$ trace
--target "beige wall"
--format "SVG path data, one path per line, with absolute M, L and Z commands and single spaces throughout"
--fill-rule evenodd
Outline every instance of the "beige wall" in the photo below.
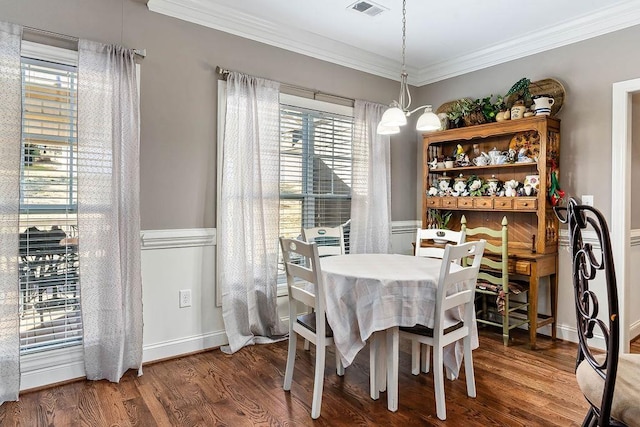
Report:
M 417 97 L 419 101 L 433 103 L 436 108 L 442 103 L 462 97 L 480 97 L 492 94 L 504 94 L 519 78 L 528 77 L 533 81 L 548 78 L 554 78 L 562 82 L 566 91 L 565 102 L 558 116 L 561 120 L 561 163 L 560 184 L 567 194 L 577 196 L 588 194 L 594 195 L 595 205 L 609 219 L 611 210 L 611 141 L 612 83 L 640 77 L 640 49 L 636 41 L 640 39 L 640 25 L 631 28 L 506 63 L 420 88 Z M 639 207 L 633 216 L 638 217 Z M 634 228 L 640 226 L 640 223 L 635 223 Z M 420 171 L 422 166 L 419 161 L 418 166 Z
M 217 66 L 346 97 L 386 103 L 397 97 L 399 83 L 207 28 L 150 12 L 141 0 L 30 0 L 26 2 L 0 0 L 0 19 L 11 22 L 106 43 L 119 43 L 129 47 L 147 49 L 147 57 L 142 61 L 141 76 L 141 224 L 143 229 L 167 229 L 215 227 L 216 173 L 216 128 Z M 414 219 L 416 186 L 415 137 L 410 131 L 392 141 L 392 220 Z
M 31 0 L 27 2 L 0 0 L 0 15 L 2 20 L 103 42 L 115 42 L 131 47 L 147 49 L 147 57 L 142 63 L 141 96 L 141 209 L 143 229 L 215 227 L 216 78 L 216 65 L 288 83 L 347 97 L 386 103 L 397 97 L 399 83 L 150 12 L 142 0 Z M 565 105 L 559 115 L 562 121 L 561 186 L 571 195 L 594 194 L 596 206 L 610 217 L 611 137 L 611 85 L 615 82 L 638 77 L 640 73 L 640 58 L 635 40 L 640 39 L 640 26 L 610 34 L 478 71 L 413 90 L 416 105 L 429 101 L 436 108 L 444 102 L 464 96 L 476 97 L 506 92 L 513 83 L 523 76 L 536 80 L 552 77 L 562 81 L 566 89 Z M 392 141 L 392 217 L 394 221 L 420 219 L 420 181 L 421 167 L 419 143 L 421 138 L 408 128 Z M 640 227 L 640 200 L 633 204 L 633 228 Z M 634 183 L 640 181 L 634 174 Z

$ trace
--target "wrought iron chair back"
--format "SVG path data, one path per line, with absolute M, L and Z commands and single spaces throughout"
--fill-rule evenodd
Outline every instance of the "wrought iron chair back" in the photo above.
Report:
M 579 346 L 576 364 L 576 369 L 585 361 L 604 381 L 601 402 L 592 401 L 586 396 L 591 406 L 583 425 L 621 425 L 611 418 L 612 405 L 618 369 L 619 347 L 619 311 L 615 270 L 608 227 L 605 219 L 599 211 L 591 206 L 579 205 L 575 199 L 570 199 L 566 207 L 553 207 L 561 223 L 568 224 L 572 259 L 572 271 L 577 321 L 577 331 L 579 339 Z M 604 315 L 600 312 L 601 306 L 594 291 L 589 285 L 597 278 L 603 277 L 606 283 L 608 321 L 601 320 Z M 589 343 L 600 334 L 605 344 L 605 353 L 592 351 L 593 346 Z M 597 237 L 599 250 L 591 243 L 585 243 L 584 233 L 591 230 Z

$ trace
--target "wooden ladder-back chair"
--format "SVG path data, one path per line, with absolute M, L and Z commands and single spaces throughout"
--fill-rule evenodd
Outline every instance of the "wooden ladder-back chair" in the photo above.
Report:
M 575 199 L 570 199 L 567 207 L 553 207 L 561 223 L 568 224 L 572 259 L 572 271 L 576 310 L 579 345 L 576 366 L 576 376 L 580 389 L 591 406 L 582 425 L 587 426 L 640 426 L 640 354 L 620 354 L 619 329 L 619 311 L 614 263 L 607 223 L 602 214 L 592 206 L 578 205 Z M 600 305 L 595 291 L 590 288 L 591 281 L 601 283 L 604 278 L 607 301 L 607 313 L 600 313 Z M 583 240 L 583 232 L 594 232 L 598 240 L 597 244 L 587 243 Z M 594 344 L 599 340 L 604 340 L 605 351 L 594 350 Z
M 437 417 L 442 420 L 446 420 L 446 411 L 444 387 L 444 370 L 443 359 L 444 347 L 457 341 L 463 340 L 466 383 L 468 397 L 475 397 L 476 393 L 471 344 L 471 332 L 473 324 L 475 285 L 481 263 L 485 240 L 454 245 L 447 245 L 443 256 L 436 293 L 436 300 L 434 324 L 432 328 L 422 325 L 418 325 L 411 327 L 400 327 L 400 336 L 410 339 L 414 342 L 426 344 L 432 347 L 434 352 L 433 362 L 434 382 Z M 457 320 L 446 315 L 447 310 L 459 310 L 461 314 L 461 320 Z M 463 263 L 462 259 L 474 259 L 471 263 Z M 412 349 L 413 354 L 418 348 L 415 344 Z
M 318 249 L 316 244 L 281 237 L 280 240 L 287 279 L 289 306 L 289 340 L 288 353 L 283 388 L 288 392 L 291 388 L 296 354 L 297 334 L 316 346 L 316 358 L 311 416 L 314 420 L 320 416 L 324 375 L 326 347 L 334 344 L 333 333 L 326 320 L 324 290 L 324 285 L 320 268 Z M 298 315 L 298 302 L 314 309 L 312 313 Z M 344 375 L 344 367 L 336 350 L 336 369 L 339 376 Z
M 510 330 L 530 322 L 527 311 L 529 305 L 528 298 L 528 283 L 524 281 L 517 281 L 509 278 L 508 239 L 508 222 L 506 216 L 502 220 L 500 229 L 496 230 L 487 227 L 467 228 L 466 219 L 463 215 L 461 220 L 462 228 L 467 238 L 471 237 L 473 241 L 480 238 L 487 240 L 477 283 L 479 297 L 477 303 L 477 323 L 495 326 L 502 328 L 503 342 L 506 347 L 509 341 Z M 493 297 L 496 302 L 498 316 L 490 309 L 491 307 L 487 301 L 487 297 Z M 526 294 L 526 302 L 516 301 L 510 297 L 515 294 Z

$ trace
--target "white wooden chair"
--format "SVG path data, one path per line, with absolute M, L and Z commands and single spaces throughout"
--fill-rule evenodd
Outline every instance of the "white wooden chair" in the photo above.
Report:
M 415 256 L 437 258 L 442 259 L 445 250 L 444 247 L 434 246 L 434 244 L 451 243 L 457 245 L 465 242 L 466 236 L 464 230 L 460 231 L 456 231 L 445 229 L 422 229 L 418 228 L 416 233 Z M 419 359 L 421 362 L 422 372 L 429 373 L 430 357 L 430 347 L 424 344 L 421 351 L 412 351 L 412 373 L 417 376 L 420 372 Z M 431 246 L 422 246 L 422 241 L 426 241 Z M 417 341 L 413 341 L 412 346 L 420 345 Z
M 283 388 L 288 392 L 291 388 L 296 352 L 297 338 L 298 334 L 315 345 L 316 349 L 314 384 L 311 415 L 314 420 L 320 416 L 324 375 L 326 346 L 334 345 L 332 332 L 326 320 L 325 307 L 324 288 L 319 261 L 318 248 L 316 244 L 281 237 L 280 240 L 287 279 L 289 306 L 289 341 L 287 361 Z M 313 312 L 298 316 L 298 302 L 313 308 Z M 344 375 L 344 367 L 336 350 L 336 364 L 338 376 Z
M 305 241 L 309 243 L 313 242 L 317 243 L 319 257 L 338 255 L 341 255 L 345 253 L 345 243 L 343 226 L 349 222 L 335 227 L 324 227 L 302 228 L 302 236 Z M 304 347 L 305 351 L 310 349 L 309 342 L 305 340 Z M 313 309 L 309 307 L 309 312 L 313 312 Z
M 345 242 L 344 240 L 343 225 L 333 227 L 325 227 L 303 228 L 302 232 L 303 238 L 306 242 L 316 242 L 318 247 L 318 253 L 320 257 L 335 255 L 340 255 L 345 253 Z
M 447 245 L 443 256 L 436 296 L 435 318 L 433 329 L 423 325 L 417 325 L 413 327 L 400 327 L 400 336 L 410 339 L 415 342 L 426 344 L 433 348 L 433 365 L 436 408 L 437 417 L 442 420 L 446 420 L 446 411 L 444 389 L 444 378 L 443 351 L 444 347 L 459 340 L 463 340 L 465 373 L 468 397 L 476 397 L 471 344 L 471 330 L 474 318 L 474 299 L 476 287 L 476 282 L 484 250 L 485 241 L 481 240 L 457 245 Z M 462 310 L 462 321 L 448 319 L 445 312 L 452 309 Z M 412 348 L 412 354 L 420 348 L 415 344 Z M 467 263 L 461 262 L 464 257 Z

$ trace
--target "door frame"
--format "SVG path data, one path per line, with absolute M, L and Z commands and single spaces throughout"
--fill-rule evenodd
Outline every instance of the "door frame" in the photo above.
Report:
M 624 353 L 630 353 L 630 326 L 629 322 L 630 306 L 630 243 L 631 225 L 630 221 L 631 213 L 631 166 L 632 144 L 632 94 L 640 92 L 640 78 L 614 83 L 612 93 L 612 168 L 611 191 L 611 231 L 613 255 L 615 260 L 615 271 L 617 279 L 620 308 L 620 350 Z

